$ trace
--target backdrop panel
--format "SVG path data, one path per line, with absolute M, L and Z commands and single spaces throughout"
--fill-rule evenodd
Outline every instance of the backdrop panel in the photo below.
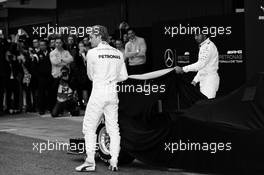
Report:
M 245 19 L 246 41 L 246 56 L 251 59 L 247 59 L 247 78 L 249 79 L 256 73 L 261 71 L 264 72 L 264 54 L 263 50 L 264 28 L 264 2 L 263 0 L 253 1 L 247 1 L 245 0 Z
M 204 33 L 211 35 L 211 39 L 216 45 L 218 49 L 220 62 L 219 66 L 220 84 L 218 95 L 226 94 L 241 86 L 245 82 L 246 74 L 246 69 L 244 26 L 244 14 L 234 14 L 236 15 L 220 16 L 213 16 L 189 19 L 190 20 L 172 21 L 164 21 L 153 24 L 153 44 L 152 42 L 153 50 L 153 55 L 152 66 L 153 70 L 160 69 L 177 65 L 184 66 L 193 63 L 197 61 L 199 48 L 194 38 L 194 31 L 199 30 Z M 186 75 L 191 81 L 195 73 L 189 73 Z M 167 58 L 172 58 L 171 60 Z

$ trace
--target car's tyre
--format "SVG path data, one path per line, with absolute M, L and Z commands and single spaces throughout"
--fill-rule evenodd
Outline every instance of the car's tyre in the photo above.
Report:
M 106 163 L 108 163 L 108 160 L 111 158 L 109 149 L 110 143 L 110 138 L 107 132 L 106 133 L 106 128 L 104 123 L 101 123 L 97 128 L 97 147 L 97 151 L 99 158 L 105 162 Z M 119 155 L 119 161 L 118 159 L 119 165 L 121 165 L 128 164 L 133 162 L 134 158 L 129 154 L 126 152 L 121 148 Z
M 106 133 L 106 128 L 104 123 L 102 123 L 98 125 L 96 133 L 97 135 L 97 144 L 96 148 L 98 155 L 100 159 L 107 163 L 110 158 L 111 158 L 109 150 L 110 142 L 110 138 L 107 132 Z

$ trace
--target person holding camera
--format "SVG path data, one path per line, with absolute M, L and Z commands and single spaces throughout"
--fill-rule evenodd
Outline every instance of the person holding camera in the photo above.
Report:
M 18 50 L 19 54 L 18 57 L 17 57 L 23 69 L 24 76 L 23 77 L 22 84 L 22 88 L 25 92 L 26 104 L 27 105 L 23 107 L 26 112 L 36 112 L 37 108 L 36 104 L 37 102 L 37 75 L 37 70 L 35 66 L 36 62 L 38 62 L 37 55 L 36 57 L 36 53 L 30 46 L 29 48 L 24 37 L 20 36 L 17 45 L 18 43 Z
M 55 43 L 56 49 L 51 52 L 50 53 L 50 59 L 52 67 L 51 72 L 53 77 L 53 81 L 52 90 L 53 88 L 52 94 L 51 105 L 54 106 L 56 102 L 56 96 L 58 87 L 60 80 L 61 74 L 61 70 L 63 66 L 69 67 L 69 65 L 73 60 L 73 58 L 69 51 L 63 49 L 63 41 L 61 37 L 59 36 L 55 38 Z
M 76 101 L 74 98 L 74 91 L 70 84 L 70 80 L 69 76 L 70 72 L 68 67 L 64 66 L 61 70 L 61 76 L 57 92 L 57 101 L 51 113 L 52 117 L 57 117 L 65 110 L 69 111 L 73 117 L 74 116 L 79 115 L 79 111 L 77 106 L 78 106 Z
M 88 78 L 86 68 L 86 55 L 87 51 L 84 45 L 83 41 L 80 41 L 78 45 L 78 49 L 79 51 L 73 62 L 70 64 L 71 76 L 71 81 L 73 85 L 73 86 L 76 90 L 78 95 L 78 105 L 83 109 L 85 109 L 85 107 L 88 101 L 91 91 L 92 87 L 92 83 Z
M 19 112 L 19 95 L 20 91 L 19 86 L 19 75 L 23 74 L 23 71 L 21 66 L 18 61 L 17 56 L 17 52 L 16 47 L 18 46 L 14 43 L 12 43 L 7 50 L 5 57 L 7 61 L 9 66 L 7 68 L 8 78 L 7 82 L 6 95 L 6 103 L 8 112 L 11 114 Z M 15 101 L 12 101 L 12 93 L 14 97 L 13 100 Z
M 6 89 L 6 83 L 8 79 L 8 75 L 7 70 L 9 69 L 7 69 L 9 65 L 5 57 L 5 52 L 6 54 L 8 43 L 6 39 L 5 39 L 3 34 L 1 35 L 0 36 L 0 113 L 1 115 L 3 111 L 4 113 L 4 108 L 3 104 L 4 100 L 4 93 Z

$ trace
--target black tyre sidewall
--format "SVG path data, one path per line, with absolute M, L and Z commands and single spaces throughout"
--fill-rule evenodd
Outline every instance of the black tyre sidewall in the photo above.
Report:
M 109 160 L 111 159 L 111 155 L 110 154 L 106 155 L 100 148 L 99 143 L 100 145 L 99 141 L 100 142 L 99 134 L 102 129 L 105 129 L 105 125 L 104 123 L 100 123 L 97 128 L 96 135 L 97 133 L 97 141 L 98 147 L 97 152 L 100 159 L 106 163 L 108 163 L 108 159 Z M 121 148 L 119 155 L 118 162 L 119 165 L 124 165 L 132 163 L 135 158 L 133 157 L 127 152 L 123 149 Z

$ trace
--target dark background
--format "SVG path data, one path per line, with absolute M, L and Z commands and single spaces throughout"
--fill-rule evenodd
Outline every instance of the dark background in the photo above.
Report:
M 264 6 L 264 1 L 255 1 L 245 0 L 245 26 L 246 38 L 245 36 L 246 44 L 246 57 L 248 58 L 246 63 L 247 67 L 247 78 L 249 78 L 254 74 L 257 72 L 264 72 L 264 20 L 258 20 L 259 16 L 264 16 L 264 12 L 260 10 L 260 5 Z
M 219 50 L 224 52 L 228 47 L 221 43 L 229 43 L 236 47 L 245 46 L 243 58 L 245 69 L 242 65 L 230 64 L 220 65 L 220 74 L 222 77 L 220 92 L 224 94 L 229 92 L 243 83 L 247 79 L 257 72 L 264 71 L 264 54 L 263 50 L 264 30 L 264 20 L 258 20 L 259 16 L 264 15 L 260 8 L 260 4 L 264 5 L 261 0 L 191 0 L 185 0 L 179 1 L 171 0 L 153 1 L 127 0 L 97 1 L 77 0 L 73 1 L 53 0 L 48 0 L 47 3 L 54 2 L 54 7 L 46 7 L 42 9 L 33 5 L 29 9 L 26 5 L 40 0 L 28 0 L 24 1 L 16 0 L 18 5 L 9 7 L 0 3 L 0 27 L 6 34 L 15 32 L 20 27 L 24 27 L 28 30 L 32 29 L 32 26 L 41 26 L 49 24 L 61 26 L 90 26 L 96 24 L 101 24 L 107 26 L 111 34 L 115 34 L 118 38 L 118 27 L 121 21 L 126 20 L 130 26 L 135 27 L 138 34 L 146 39 L 148 46 L 148 55 L 147 59 L 148 71 L 155 69 L 155 51 L 159 49 L 162 45 L 158 47 L 153 45 L 159 44 L 157 34 L 152 32 L 156 24 L 168 21 L 173 21 L 175 22 L 200 19 L 201 23 L 211 23 L 209 18 L 213 16 L 218 16 L 220 20 L 219 24 L 226 22 L 235 26 L 239 26 L 241 28 L 236 30 L 236 36 L 232 40 L 228 37 L 224 38 L 214 38 L 212 39 L 216 44 Z M 244 16 L 237 21 L 229 19 L 228 15 L 236 15 L 236 9 L 241 9 Z M 194 57 L 195 53 L 194 51 L 190 61 L 195 61 Z M 193 39 L 193 37 L 186 39 L 186 43 L 192 43 L 188 41 Z M 191 44 L 187 46 L 195 49 L 195 44 Z M 211 21 L 213 23 L 218 23 L 218 19 Z M 179 45 L 183 42 L 177 42 Z

